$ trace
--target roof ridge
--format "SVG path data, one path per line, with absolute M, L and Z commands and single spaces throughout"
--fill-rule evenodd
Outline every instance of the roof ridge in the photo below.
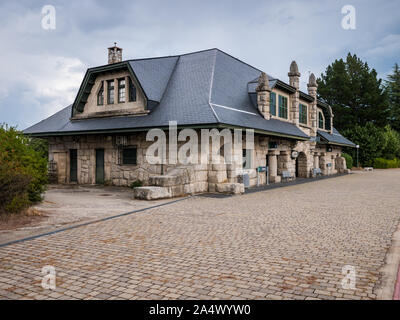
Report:
M 211 103 L 211 99 L 213 87 L 214 81 L 215 70 L 217 55 L 217 51 L 215 51 L 215 54 L 213 58 L 213 63 L 211 73 L 210 90 L 209 88 L 208 102 L 209 106 L 211 109 L 213 114 L 217 121 L 217 122 L 221 122 L 220 121 L 217 114 L 214 109 Z
M 176 61 L 173 69 L 168 80 L 167 84 L 163 93 L 160 99 L 159 103 L 160 105 L 168 89 L 172 78 L 176 70 L 176 69 L 181 57 L 179 55 Z

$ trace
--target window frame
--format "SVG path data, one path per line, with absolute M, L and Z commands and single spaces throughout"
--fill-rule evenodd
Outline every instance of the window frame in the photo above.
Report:
M 104 104 L 104 81 L 101 81 L 101 84 L 97 94 L 97 105 L 99 106 L 103 106 Z M 101 97 L 101 102 L 100 100 Z
M 121 165 L 135 165 L 135 167 L 138 163 L 138 157 L 137 146 L 129 146 L 125 147 L 122 147 L 120 153 L 121 151 Z M 123 152 L 127 150 L 135 150 L 135 158 L 133 163 L 129 162 L 126 162 L 126 158 Z
M 306 125 L 308 125 L 308 106 L 304 104 L 300 103 L 299 104 L 299 123 Z M 303 117 L 305 117 L 305 122 L 303 118 Z
M 244 148 L 243 150 L 242 148 L 242 169 L 246 169 L 245 170 L 253 168 L 252 167 L 252 150 L 254 149 L 248 149 Z
M 126 101 L 126 82 L 125 78 L 119 78 L 118 81 L 118 103 L 125 103 Z M 123 101 L 121 98 L 121 91 L 123 88 Z M 121 84 L 122 81 L 124 81 L 124 84 Z
M 129 96 L 128 97 L 129 102 L 136 102 L 137 100 L 137 95 L 136 88 L 131 78 L 132 77 L 128 77 Z M 133 95 L 134 93 L 134 97 Z
M 318 111 L 318 128 L 324 130 L 325 130 L 325 118 L 322 111 Z M 321 120 L 322 122 L 322 128 L 321 125 Z
M 107 83 L 107 104 L 114 104 L 115 102 L 115 86 L 114 79 L 112 80 L 108 80 Z M 111 95 L 112 97 L 112 102 L 111 99 Z M 109 85 L 112 84 L 112 86 Z M 112 96 L 111 94 L 112 91 Z
M 276 93 L 274 92 L 270 92 L 270 114 L 274 116 L 276 116 Z M 273 105 L 273 108 L 272 107 Z M 273 110 L 273 113 L 272 111 Z
M 278 115 L 279 117 L 284 119 L 288 119 L 288 98 L 284 96 L 280 95 L 278 95 Z M 282 103 L 285 102 L 287 103 Z

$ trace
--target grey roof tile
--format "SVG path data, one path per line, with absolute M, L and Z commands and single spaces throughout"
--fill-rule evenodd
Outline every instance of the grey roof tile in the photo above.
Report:
M 94 131 L 123 130 L 168 126 L 169 121 L 177 121 L 178 125 L 210 125 L 223 124 L 258 129 L 277 134 L 287 135 L 302 138 L 308 138 L 305 134 L 293 124 L 275 119 L 267 120 L 261 115 L 253 101 L 254 95 L 249 94 L 249 83 L 256 83 L 261 71 L 217 49 L 211 49 L 177 56 L 145 59 L 128 60 L 149 100 L 155 101 L 152 105 L 151 112 L 145 116 L 134 116 L 99 118 L 70 121 L 71 105 L 63 109 L 52 116 L 28 128 L 24 132 L 28 134 L 53 134 L 74 133 Z M 269 76 L 271 83 L 276 80 Z
M 328 142 L 334 144 L 347 145 L 345 146 L 355 147 L 355 144 L 346 138 L 341 135 L 335 128 L 332 129 L 333 133 L 331 134 L 327 132 L 319 130 L 317 131 L 318 135 Z

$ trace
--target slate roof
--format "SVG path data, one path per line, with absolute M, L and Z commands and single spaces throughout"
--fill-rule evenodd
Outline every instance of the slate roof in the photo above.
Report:
M 317 133 L 322 139 L 322 140 L 332 144 L 345 145 L 343 146 L 355 147 L 356 145 L 352 142 L 346 138 L 341 135 L 335 128 L 332 129 L 333 133 L 331 134 L 327 132 L 319 130 L 318 129 Z
M 41 136 L 46 136 L 64 134 L 90 133 L 112 131 L 132 131 L 157 127 L 167 127 L 170 121 L 177 121 L 178 126 L 230 126 L 252 128 L 269 134 L 301 139 L 309 139 L 307 135 L 292 123 L 275 119 L 267 120 L 261 115 L 249 92 L 249 83 L 258 78 L 261 71 L 217 49 L 211 49 L 202 51 L 175 56 L 155 58 L 129 60 L 122 63 L 128 63 L 139 82 L 148 100 L 152 102 L 149 114 L 144 116 L 128 116 L 71 120 L 72 104 L 48 118 L 26 129 L 23 133 Z M 90 68 L 87 73 L 94 72 L 97 68 Z M 269 76 L 272 85 L 277 80 Z

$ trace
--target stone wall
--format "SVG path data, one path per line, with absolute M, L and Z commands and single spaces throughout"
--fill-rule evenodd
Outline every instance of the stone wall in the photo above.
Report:
M 332 174 L 345 171 L 340 155 L 341 147 L 334 147 L 328 152 L 326 146 L 307 141 L 299 141 L 255 134 L 254 139 L 254 148 L 251 152 L 251 164 L 249 168 L 242 169 L 242 150 L 237 150 L 233 157 L 234 161 L 230 164 L 225 163 L 222 155 L 219 164 L 208 163 L 204 164 L 149 164 L 146 160 L 146 151 L 153 141 L 146 141 L 146 132 L 127 135 L 126 146 L 133 146 L 137 148 L 137 165 L 123 165 L 120 160 L 121 150 L 115 143 L 115 135 L 90 135 L 55 137 L 49 139 L 49 160 L 57 161 L 58 183 L 70 183 L 69 149 L 77 149 L 78 165 L 78 184 L 96 184 L 96 149 L 104 149 L 104 166 L 105 182 L 116 186 L 128 186 L 136 180 L 142 180 L 145 186 L 168 187 L 166 194 L 173 196 L 201 192 L 237 192 L 240 188 L 236 185 L 242 183 L 241 174 L 248 174 L 250 179 L 250 186 L 266 184 L 267 180 L 266 172 L 257 172 L 258 166 L 265 166 L 268 158 L 270 168 L 269 175 L 269 182 L 280 182 L 283 171 L 289 171 L 295 178 L 296 170 L 296 159 L 290 154 L 294 150 L 301 154 L 299 161 L 300 177 L 310 177 L 313 168 L 319 166 L 324 174 Z M 183 170 L 189 170 L 190 174 L 183 180 Z M 181 141 L 177 144 L 179 149 L 187 141 Z M 270 149 L 275 143 L 277 148 Z M 246 148 L 244 140 L 242 148 Z

